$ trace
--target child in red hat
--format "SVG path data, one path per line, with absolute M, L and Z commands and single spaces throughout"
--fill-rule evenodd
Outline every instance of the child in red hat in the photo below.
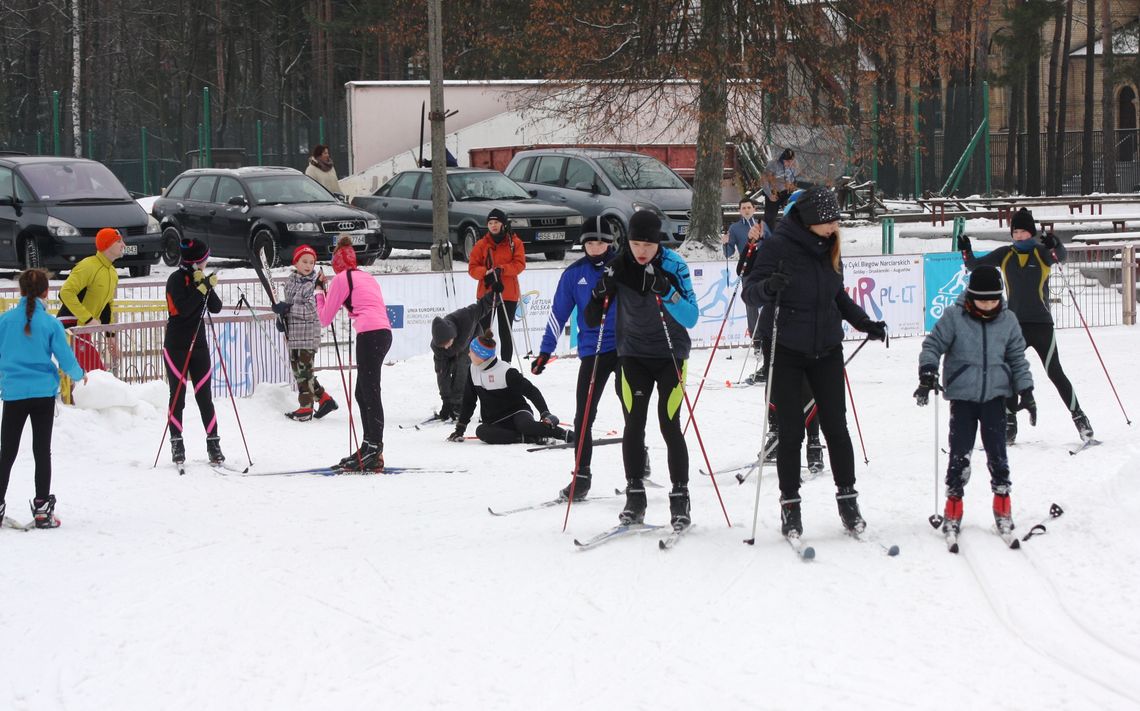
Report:
M 283 298 L 273 309 L 286 320 L 286 334 L 291 368 L 298 388 L 299 408 L 284 415 L 296 421 L 309 421 L 315 417 L 319 419 L 338 408 L 337 404 L 320 384 L 314 374 L 313 365 L 321 340 L 321 326 L 316 307 L 315 290 L 318 283 L 324 285 L 324 275 L 316 270 L 316 251 L 308 245 L 302 245 L 295 250 L 293 256 L 294 270 L 285 284 Z

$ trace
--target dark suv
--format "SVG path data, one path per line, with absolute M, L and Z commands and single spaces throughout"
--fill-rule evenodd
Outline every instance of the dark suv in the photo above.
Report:
M 249 260 L 254 252 L 260 252 L 266 265 L 271 267 L 290 263 L 296 247 L 306 244 L 314 248 L 321 259 L 329 259 L 338 240 L 343 235 L 351 236 L 361 265 L 371 264 L 383 252 L 384 240 L 379 219 L 366 211 L 343 203 L 321 185 L 295 169 L 282 167 L 245 167 L 234 169 L 193 169 L 180 174 L 153 204 L 152 213 L 161 223 L 165 262 L 172 267 L 179 262 L 178 242 L 184 237 L 196 237 L 209 243 L 212 257 Z
M 116 228 L 123 236 L 126 250 L 115 265 L 128 268 L 131 276 L 146 276 L 159 258 L 161 243 L 159 223 L 148 215 L 107 167 L 95 161 L 70 157 L 31 156 L 0 152 L 0 267 L 28 268 L 41 267 L 53 270 L 66 270 L 82 259 L 95 253 L 95 234 L 104 227 Z

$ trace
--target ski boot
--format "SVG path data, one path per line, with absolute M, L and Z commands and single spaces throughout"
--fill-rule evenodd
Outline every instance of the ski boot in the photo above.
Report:
M 647 505 L 644 483 L 639 479 L 631 479 L 627 481 L 625 508 L 619 515 L 619 522 L 623 525 L 643 524 Z
M 573 495 L 573 500 L 577 502 L 585 500 L 590 489 L 591 483 L 591 473 L 589 467 L 581 467 L 576 475 L 572 474 L 573 480 L 572 484 L 574 488 Z M 559 492 L 558 501 L 568 501 L 570 498 L 571 485 L 568 485 Z
M 1017 418 L 1016 413 L 1007 411 L 1006 416 L 1006 446 L 1014 444 L 1017 436 L 1018 430 Z
M 963 502 L 961 496 L 949 495 L 946 501 L 942 526 L 942 533 L 947 534 L 952 533 L 956 535 L 960 533 L 961 522 L 963 515 Z
M 673 530 L 678 532 L 683 530 L 691 525 L 690 506 L 690 501 L 689 492 L 687 486 L 681 486 L 675 485 L 669 495 L 670 505 L 671 523 Z
M 807 464 L 809 472 L 813 475 L 821 473 L 824 469 L 823 454 L 823 448 L 818 435 L 809 435 L 807 447 Z
M 1086 415 L 1079 408 L 1072 413 L 1073 422 L 1077 429 L 1080 437 L 1083 442 L 1087 442 L 1093 439 L 1094 435 L 1093 430 Z
M 220 438 L 217 436 L 211 436 L 206 438 L 206 443 L 208 458 L 210 465 L 219 465 L 225 462 L 225 458 L 220 448 Z
M 839 487 L 836 497 L 839 513 L 844 526 L 850 533 L 860 534 L 865 530 L 866 524 L 860 513 L 857 501 L 858 492 L 852 487 Z
M 382 472 L 384 468 L 383 446 L 364 441 L 357 455 L 345 459 L 349 462 L 341 467 L 342 471 L 351 472 Z
M 172 436 L 170 440 L 172 460 L 174 464 L 183 464 L 186 458 L 184 441 L 181 436 Z
M 339 407 L 337 403 L 331 397 L 327 392 L 323 392 L 320 397 L 317 404 L 318 406 L 313 415 L 316 419 L 322 418 Z
M 308 406 L 303 406 L 293 411 L 285 413 L 285 416 L 295 421 L 304 422 L 311 421 L 314 416 L 313 408 Z
M 56 502 L 56 496 L 50 495 L 45 499 L 36 498 L 31 503 L 31 509 L 34 520 L 34 526 L 37 528 L 54 528 L 60 525 L 59 519 L 54 516 L 54 509 Z
M 801 515 L 801 499 L 797 496 L 791 498 L 787 498 L 782 496 L 780 500 L 781 512 L 781 532 L 786 537 L 799 537 L 803 531 Z
M 1014 529 L 1014 524 L 1011 515 L 1011 501 L 1008 493 L 1004 494 L 995 493 L 993 500 L 993 511 L 997 528 L 1000 534 L 1010 534 Z

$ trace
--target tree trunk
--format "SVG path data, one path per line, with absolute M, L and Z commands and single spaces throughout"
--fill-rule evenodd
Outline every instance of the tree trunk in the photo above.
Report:
M 1101 0 L 1101 20 L 1102 24 L 1101 41 L 1103 49 L 1102 72 L 1102 132 L 1104 192 L 1118 192 L 1116 162 L 1115 100 L 1113 74 L 1112 19 L 1109 6 L 1109 0 Z
M 70 98 L 73 141 L 73 153 L 77 158 L 83 155 L 81 120 L 81 87 L 82 65 L 82 37 L 80 21 L 80 0 L 72 0 L 71 24 L 72 44 L 72 76 Z
M 1067 171 L 1065 157 L 1067 113 L 1067 96 L 1069 71 L 1071 66 L 1069 54 L 1071 43 L 1071 35 L 1073 11 L 1073 0 L 1067 0 L 1065 10 L 1064 37 L 1061 55 L 1060 84 L 1058 103 L 1057 138 L 1054 148 L 1055 154 L 1054 164 L 1056 172 L 1050 176 L 1053 194 L 1063 194 L 1063 179 Z
M 724 0 L 705 0 L 700 4 L 701 20 L 700 43 L 706 59 L 702 62 L 698 101 L 699 118 L 692 212 L 686 243 L 712 249 L 718 249 L 723 226 L 720 202 L 724 160 L 724 149 L 727 133 L 727 74 L 719 64 L 723 57 L 726 43 Z
M 1086 46 L 1085 63 L 1084 110 L 1082 144 L 1082 164 L 1081 191 L 1085 194 L 1091 193 L 1094 188 L 1094 155 L 1093 151 L 1095 59 L 1094 50 L 1096 35 L 1095 8 L 1096 4 L 1095 0 L 1087 0 Z
M 1026 126 L 1026 166 L 1025 195 L 1041 195 L 1040 109 L 1040 44 L 1039 35 L 1030 40 L 1035 46 L 1027 67 L 1025 78 L 1026 98 L 1025 112 Z
M 449 233 L 446 155 L 445 150 L 443 40 L 442 0 L 428 0 L 428 27 L 430 91 L 430 116 L 432 175 L 432 211 L 433 221 L 431 256 L 431 271 L 452 271 L 451 251 L 449 247 Z
M 1015 82 L 1010 88 L 1010 97 L 1007 133 L 1006 163 L 1004 174 L 1004 185 L 1013 193 L 1016 189 L 1019 137 L 1019 121 L 1021 109 L 1021 93 L 1019 84 Z
M 1064 7 L 1059 4 L 1054 19 L 1048 74 L 1046 133 L 1046 173 L 1045 192 L 1055 194 L 1052 185 L 1052 177 L 1057 170 L 1056 162 L 1057 124 L 1058 113 L 1064 111 L 1063 107 L 1059 107 L 1057 102 L 1058 86 L 1057 86 L 1061 48 L 1061 43 L 1064 21 Z

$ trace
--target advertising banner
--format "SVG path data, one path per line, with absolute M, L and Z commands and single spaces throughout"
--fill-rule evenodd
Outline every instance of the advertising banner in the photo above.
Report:
M 954 303 L 967 284 L 968 274 L 959 251 L 946 253 L 930 253 L 923 255 L 924 264 L 925 310 L 925 331 L 929 332 L 948 306 Z M 989 252 L 975 252 L 975 256 L 981 256 Z

